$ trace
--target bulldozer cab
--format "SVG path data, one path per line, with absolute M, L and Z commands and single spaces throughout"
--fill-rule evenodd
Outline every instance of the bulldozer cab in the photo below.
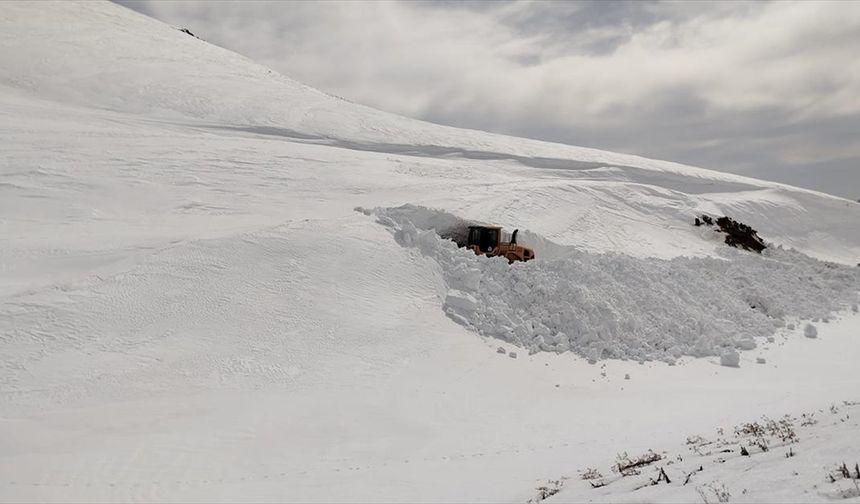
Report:
M 467 245 L 471 248 L 476 247 L 480 252 L 487 253 L 492 251 L 499 246 L 501 238 L 501 228 L 490 226 L 470 226 Z
M 489 257 L 505 257 L 511 264 L 518 261 L 528 261 L 534 259 L 534 251 L 531 247 L 522 246 L 517 244 L 517 238 L 518 230 L 514 230 L 508 242 L 506 241 L 500 226 L 491 226 L 477 225 L 470 226 L 466 246 L 478 255 L 485 255 Z

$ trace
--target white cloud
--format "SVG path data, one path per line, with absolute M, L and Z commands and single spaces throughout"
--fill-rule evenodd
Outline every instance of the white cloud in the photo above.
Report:
M 336 2 L 152 2 L 137 2 L 130 6 L 173 24 L 187 26 L 204 38 L 246 55 L 296 79 L 348 99 L 398 113 L 446 123 L 662 157 L 720 169 L 743 171 L 747 165 L 770 166 L 778 179 L 778 166 L 811 157 L 803 153 L 827 151 L 856 165 L 860 150 L 855 140 L 835 146 L 823 135 L 829 120 L 848 128 L 860 128 L 860 3 L 847 2 L 597 3 L 530 2 L 498 3 Z M 781 137 L 778 130 L 787 124 L 799 126 Z M 817 124 L 818 130 L 804 131 L 803 124 Z M 755 141 L 760 134 L 768 141 Z

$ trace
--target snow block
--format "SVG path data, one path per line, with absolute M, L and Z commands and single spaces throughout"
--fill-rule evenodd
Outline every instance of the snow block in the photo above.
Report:
M 751 350 L 756 348 L 756 342 L 751 338 L 746 338 L 737 342 L 735 346 L 742 350 Z
M 470 323 L 468 319 L 458 314 L 452 309 L 450 308 L 445 311 L 446 315 L 457 323 L 464 326 L 470 326 Z
M 465 314 L 473 313 L 477 308 L 477 300 L 471 295 L 465 292 L 456 290 L 452 290 L 446 295 L 445 306 Z
M 720 360 L 720 365 L 728 367 L 732 367 L 739 368 L 740 356 L 738 352 L 732 349 L 728 349 L 722 353 Z

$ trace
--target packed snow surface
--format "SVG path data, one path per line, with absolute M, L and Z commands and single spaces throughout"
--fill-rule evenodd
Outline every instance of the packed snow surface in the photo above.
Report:
M 597 254 L 555 244 L 525 231 L 518 242 L 536 245 L 538 260 L 510 265 L 504 258 L 489 258 L 458 247 L 453 241 L 441 237 L 465 222 L 446 212 L 408 205 L 403 207 L 374 210 L 379 222 L 390 227 L 397 243 L 414 248 L 439 263 L 448 288 L 443 307 L 452 318 L 482 333 L 534 351 L 572 351 L 593 361 L 606 358 L 673 361 L 682 356 L 702 357 L 723 354 L 727 349 L 750 350 L 785 324 L 787 316 L 803 319 L 822 317 L 855 304 L 860 288 L 860 268 L 819 261 L 796 251 L 772 247 L 759 254 L 725 247 L 720 257 L 677 257 L 670 260 L 633 257 L 614 253 Z
M 704 432 L 760 414 L 774 415 L 852 398 L 860 388 L 856 271 L 860 255 L 860 204 L 821 193 L 640 157 L 439 126 L 370 109 L 309 88 L 253 62 L 110 2 L 4 2 L 0 8 L 0 501 L 325 501 L 525 502 L 539 482 L 605 456 L 617 446 L 635 453 L 676 439 L 679 432 Z M 458 250 L 431 230 L 466 220 L 522 229 L 519 240 L 535 247 L 538 260 L 511 266 Z M 755 228 L 775 248 L 764 257 L 741 254 L 691 223 L 700 214 L 728 215 Z M 608 358 L 672 359 L 685 354 L 673 366 Z M 818 328 L 815 339 L 803 337 L 804 316 Z M 719 365 L 729 352 L 738 368 Z M 373 218 L 353 210 L 379 208 Z M 581 356 L 604 359 L 591 366 Z

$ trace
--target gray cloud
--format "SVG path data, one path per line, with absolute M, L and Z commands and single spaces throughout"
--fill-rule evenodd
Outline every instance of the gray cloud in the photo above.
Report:
M 186 26 L 203 38 L 243 54 L 298 80 L 357 102 L 436 122 L 638 154 L 792 183 L 854 198 L 860 197 L 860 60 L 860 3 L 844 2 L 771 3 L 755 2 L 312 2 L 165 2 L 141 0 L 119 2 L 174 25 Z

